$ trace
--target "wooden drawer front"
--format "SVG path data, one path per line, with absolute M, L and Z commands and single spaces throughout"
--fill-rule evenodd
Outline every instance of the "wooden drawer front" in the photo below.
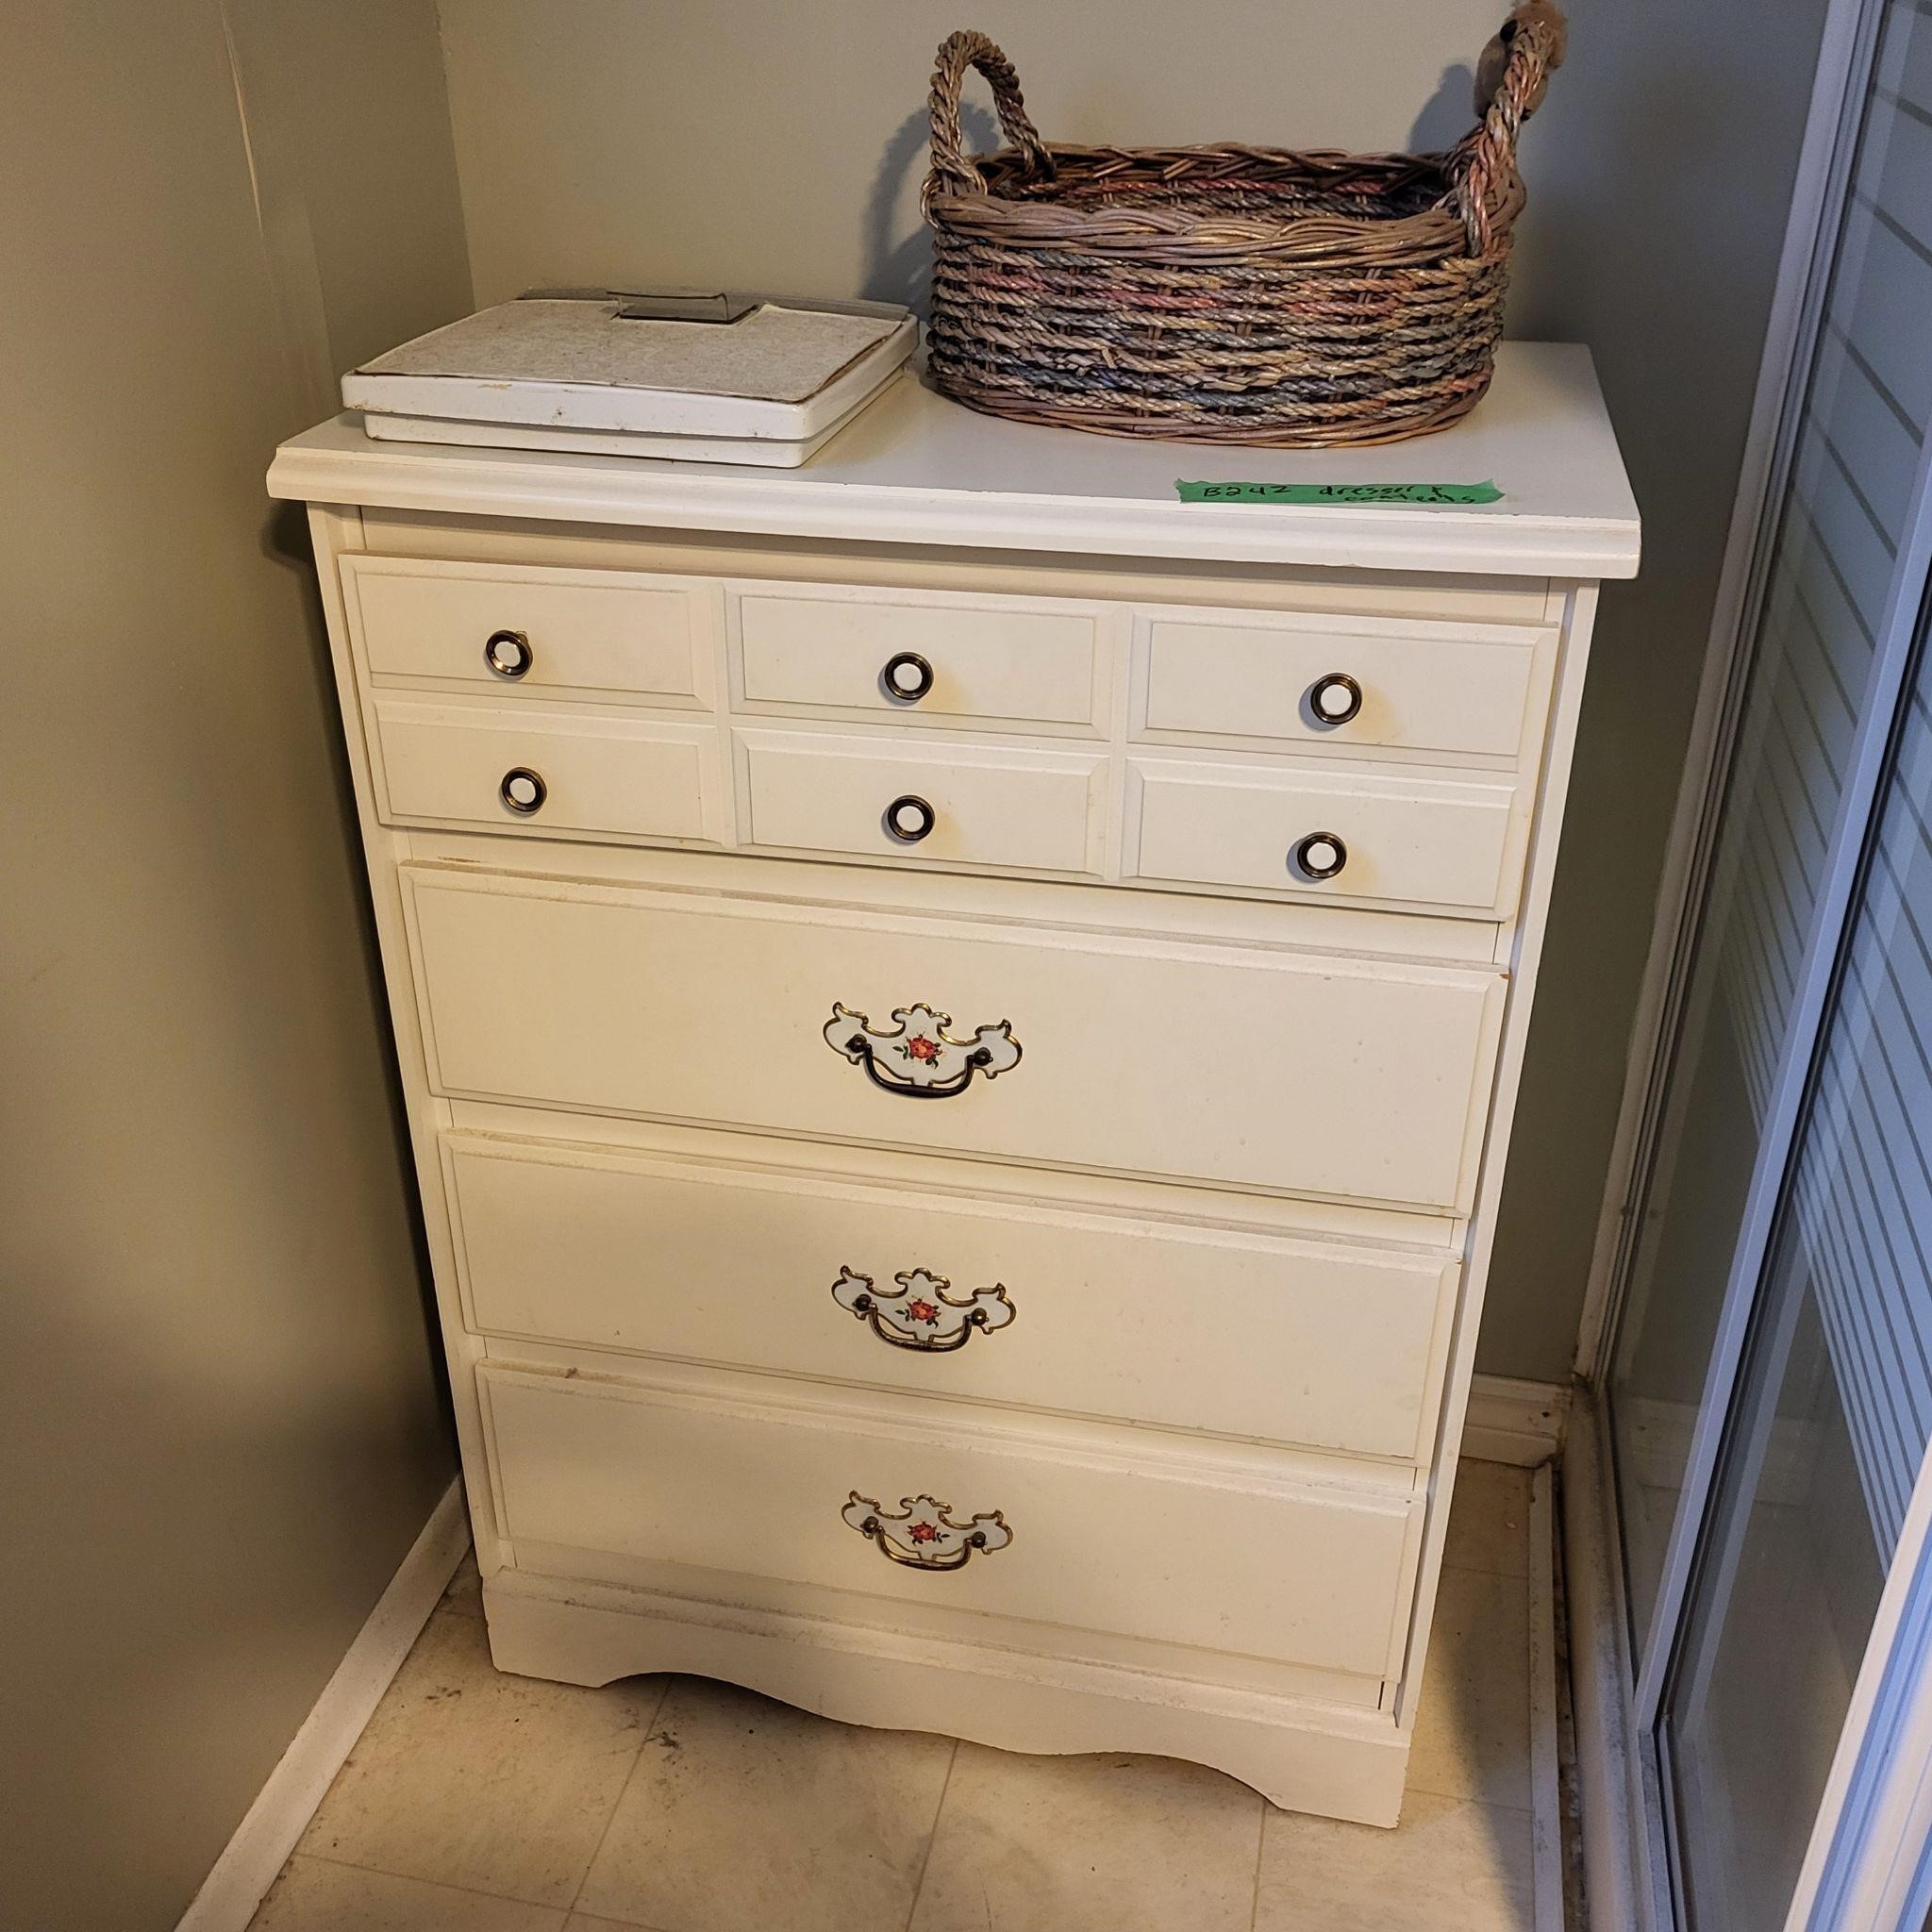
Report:
M 1055 1443 L 866 1414 L 712 1402 L 677 1391 L 487 1369 L 480 1373 L 493 1441 L 498 1504 L 510 1537 L 727 1573 L 737 1573 L 1236 1653 L 1369 1676 L 1392 1674 L 1413 1505 L 1399 1496 L 1219 1469 L 1196 1482 L 1160 1472 L 1153 1457 L 1057 1459 Z M 899 1515 L 903 1500 L 924 1493 L 951 1506 L 954 1522 L 999 1511 L 1012 1540 L 945 1573 L 892 1562 L 842 1515 L 855 1492 Z
M 1548 683 L 1557 632 L 1531 626 L 1246 614 L 1237 617 L 1151 616 L 1143 620 L 1144 685 L 1141 719 L 1143 730 L 1331 746 L 1380 746 L 1503 757 L 1518 755 L 1529 720 L 1531 696 Z M 1322 680 L 1337 674 L 1352 678 L 1360 689 L 1360 709 L 1346 723 L 1324 724 L 1315 715 L 1311 694 Z
M 583 832 L 690 841 L 715 840 L 708 768 L 716 758 L 716 733 L 708 726 L 515 708 L 426 704 L 385 694 L 375 701 L 376 758 L 388 817 L 399 821 L 468 822 L 491 830 L 522 830 L 544 836 Z M 540 806 L 526 815 L 510 810 L 501 795 L 506 774 L 514 769 L 539 774 L 546 791 Z
M 716 591 L 703 582 L 622 573 L 352 557 L 342 560 L 345 590 L 369 669 L 376 678 L 439 679 L 508 691 L 614 694 L 676 707 L 696 705 L 707 698 Z M 499 676 L 485 660 L 486 643 L 499 630 L 521 634 L 529 648 L 528 669 L 513 679 Z
M 788 732 L 736 733 L 749 844 L 862 858 L 1094 874 L 1103 856 L 1105 760 L 1099 757 L 948 744 L 890 747 L 872 741 Z M 888 830 L 887 808 L 902 797 L 924 801 L 933 813 L 931 830 L 912 843 Z
M 1524 821 L 1513 784 L 1444 781 L 1317 768 L 1138 760 L 1130 766 L 1128 812 L 1138 830 L 1128 843 L 1127 874 L 1151 880 L 1221 886 L 1306 898 L 1418 905 L 1502 916 L 1512 907 L 1522 863 Z M 1345 855 L 1341 870 L 1324 878 L 1300 870 L 1295 857 L 1304 840 L 1322 834 L 1340 840 Z
M 409 866 L 413 941 L 432 1051 L 431 1077 L 441 1091 L 829 1138 L 1461 1211 L 1467 1206 L 1505 980 L 1501 972 L 1103 936 L 991 928 L 831 907 L 787 906 Z M 1024 1058 L 991 1080 L 973 1076 L 957 1094 L 913 1100 L 874 1081 L 923 1074 L 932 1042 L 851 1060 L 826 1038 L 852 1039 L 861 1013 L 883 1034 L 894 1010 L 921 1003 L 953 1016 L 961 1040 L 1008 1020 Z
M 1104 723 L 1098 615 L 1092 609 L 1015 600 L 865 591 L 836 591 L 744 590 L 737 598 L 739 672 L 743 701 L 750 706 L 881 713 L 912 723 L 970 721 L 1089 727 Z M 899 654 L 913 654 L 931 669 L 930 690 L 916 699 L 894 698 L 885 689 L 886 666 Z
M 445 1142 L 469 1316 L 481 1332 L 743 1367 L 1396 1457 L 1416 1457 L 1429 1389 L 1437 1313 L 1457 1271 L 1444 1257 L 941 1196 L 779 1172 L 749 1172 L 610 1150 L 589 1152 L 454 1137 Z M 886 1296 L 878 1321 L 853 1303 Z

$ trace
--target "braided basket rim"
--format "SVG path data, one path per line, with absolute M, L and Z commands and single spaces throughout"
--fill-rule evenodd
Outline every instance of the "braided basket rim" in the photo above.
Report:
M 986 185 L 971 190 L 948 182 L 935 189 L 925 211 L 933 226 L 963 240 L 1026 250 L 1231 261 L 1252 258 L 1314 266 L 1416 267 L 1454 260 L 1471 262 L 1505 253 L 1527 193 L 1514 166 L 1496 181 L 1489 197 L 1490 244 L 1484 256 L 1470 256 L 1464 221 L 1450 200 L 1449 169 L 1457 152 L 1355 154 L 1338 150 L 1293 150 L 1221 142 L 1174 148 L 1042 144 L 1058 173 L 1039 179 L 1023 151 L 1009 145 L 974 158 Z M 1318 211 L 1283 218 L 1187 211 L 1186 208 L 1077 204 L 1058 192 L 1068 184 L 1106 178 L 1181 180 L 1186 162 L 1218 159 L 1259 164 L 1277 179 L 1304 178 L 1335 191 L 1354 176 L 1383 190 L 1405 175 L 1440 177 L 1443 198 L 1428 207 L 1399 215 Z M 1231 169 L 1213 175 L 1213 184 L 1238 185 L 1244 174 Z

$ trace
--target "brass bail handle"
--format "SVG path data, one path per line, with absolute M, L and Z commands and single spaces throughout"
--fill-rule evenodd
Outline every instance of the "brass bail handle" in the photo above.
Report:
M 1488 251 L 1491 238 L 1491 197 L 1513 174 L 1515 150 L 1522 125 L 1545 97 L 1549 73 L 1562 63 L 1567 37 L 1566 18 L 1553 0 L 1523 0 L 1486 47 L 1478 64 L 1474 105 L 1480 123 L 1457 148 L 1454 201 L 1464 225 L 1470 256 L 1479 257 Z
M 959 115 L 961 92 L 966 72 L 976 69 L 991 85 L 999 120 L 1008 142 L 1025 155 L 1029 170 L 1042 178 L 1052 178 L 1055 165 L 1025 110 L 1016 71 L 999 47 L 982 32 L 964 30 L 952 35 L 939 47 L 929 99 L 931 166 L 922 195 L 923 212 L 942 193 L 984 194 L 985 182 L 973 158 L 966 153 Z

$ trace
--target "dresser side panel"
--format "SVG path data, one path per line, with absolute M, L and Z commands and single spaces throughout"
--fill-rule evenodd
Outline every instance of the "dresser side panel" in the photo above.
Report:
M 413 983 L 397 862 L 405 854 L 404 839 L 380 821 L 367 728 L 340 561 L 360 549 L 360 516 L 352 510 L 318 504 L 309 509 L 309 522 L 361 841 L 423 1217 L 478 1565 L 487 1577 L 511 1559 L 496 1532 L 495 1513 L 488 1494 L 488 1458 L 473 1366 L 483 1353 L 464 1324 L 458 1294 L 452 1224 L 440 1160 L 440 1135 L 447 1124 L 447 1106 L 431 1092 Z
M 1562 621 L 1563 641 L 1554 697 L 1545 728 L 1545 749 L 1520 916 L 1498 932 L 1499 956 L 1510 966 L 1510 984 L 1488 1117 L 1488 1128 L 1470 1226 L 1464 1276 L 1452 1330 L 1407 1651 L 1395 1709 L 1405 1736 L 1411 1733 L 1420 1703 L 1428 1639 L 1441 1564 L 1494 1235 L 1557 857 L 1598 594 L 1595 582 L 1550 586 L 1550 617 Z

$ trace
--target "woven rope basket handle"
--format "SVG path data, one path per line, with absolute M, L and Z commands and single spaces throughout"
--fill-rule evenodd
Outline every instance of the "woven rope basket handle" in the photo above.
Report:
M 1481 122 L 1458 148 L 1454 200 L 1463 223 L 1471 257 L 1485 255 L 1491 242 L 1490 195 L 1511 174 L 1521 125 L 1543 99 L 1549 73 L 1562 62 L 1567 23 L 1553 0 L 1527 0 L 1518 6 L 1485 50 L 1477 68 L 1476 108 Z
M 1056 169 L 1025 109 L 1016 72 L 999 47 L 982 32 L 967 30 L 950 35 L 938 51 L 930 95 L 931 166 L 923 193 L 923 207 L 926 211 L 941 193 L 984 194 L 986 183 L 973 158 L 966 153 L 959 115 L 961 91 L 967 71 L 976 69 L 991 86 L 999 121 L 1008 142 L 1025 155 L 1030 172 L 1041 178 L 1051 179 Z

